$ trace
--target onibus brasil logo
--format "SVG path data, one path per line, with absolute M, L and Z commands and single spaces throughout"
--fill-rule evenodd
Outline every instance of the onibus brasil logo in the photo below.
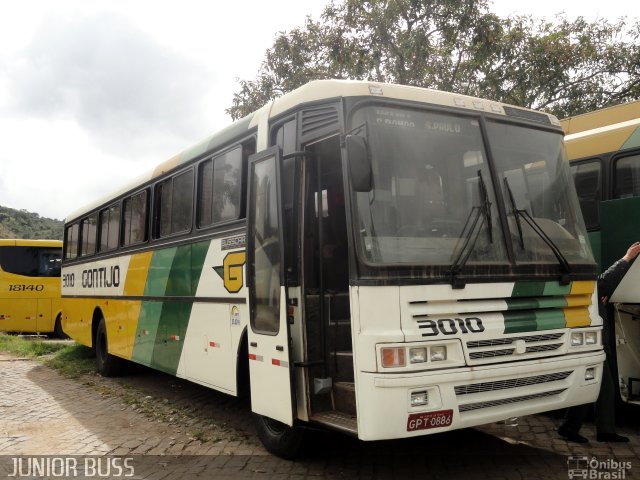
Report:
M 584 479 L 613 480 L 627 479 L 627 474 L 631 469 L 632 465 L 632 461 L 622 461 L 611 458 L 604 460 L 599 459 L 594 456 L 590 458 L 587 456 L 569 456 L 567 462 L 569 479 L 579 478 Z

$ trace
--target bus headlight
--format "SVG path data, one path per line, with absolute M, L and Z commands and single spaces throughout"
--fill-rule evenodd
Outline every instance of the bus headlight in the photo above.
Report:
M 584 336 L 582 332 L 572 332 L 571 335 L 571 346 L 582 346 L 584 343 Z
M 427 350 L 424 346 L 420 348 L 410 348 L 409 353 L 410 363 L 414 364 L 415 363 L 423 363 L 427 361 Z
M 377 366 L 379 371 L 393 372 L 406 371 L 421 371 L 432 368 L 439 369 L 457 367 L 465 365 L 465 359 L 460 339 L 440 339 L 435 341 L 425 341 L 399 344 L 378 344 L 376 348 Z
M 586 332 L 585 335 L 585 345 L 595 345 L 597 344 L 598 338 L 597 332 Z
M 388 347 L 386 348 L 382 348 L 381 352 L 382 356 L 382 366 L 385 368 L 402 367 L 406 366 L 405 347 Z
M 430 361 L 434 362 L 437 361 L 443 361 L 447 359 L 447 350 L 446 346 L 431 346 L 430 349 Z
M 418 391 L 416 392 L 411 392 L 410 399 L 410 406 L 413 407 L 423 406 L 428 404 L 428 391 Z

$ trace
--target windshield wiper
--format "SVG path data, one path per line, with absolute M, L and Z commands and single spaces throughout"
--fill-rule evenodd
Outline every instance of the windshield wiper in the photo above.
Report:
M 488 227 L 487 232 L 488 230 L 489 243 L 493 244 L 492 226 L 491 207 L 491 203 L 489 199 L 488 193 L 485 182 L 484 182 L 481 170 L 477 172 L 482 205 L 481 209 L 485 217 L 486 223 Z
M 521 249 L 524 250 L 524 241 L 522 229 L 519 212 L 516 205 L 513 193 L 506 177 L 504 177 L 504 183 L 508 198 L 511 206 L 511 210 L 515 220 L 518 232 L 519 240 Z
M 551 249 L 565 273 L 561 277 L 561 284 L 568 284 L 570 280 L 569 276 L 571 272 L 570 265 L 558 247 L 528 212 L 524 209 L 518 209 L 515 200 L 514 196 L 509 184 L 508 179 L 504 176 L 504 183 L 513 214 L 516 221 L 521 248 L 524 250 L 524 241 L 520 218 L 522 218 L 530 227 L 547 245 Z
M 460 272 L 470 257 L 473 251 L 482 230 L 482 226 L 486 223 L 488 227 L 488 232 L 489 242 L 493 243 L 491 216 L 491 203 L 489 202 L 488 193 L 482 175 L 481 170 L 478 170 L 478 184 L 480 192 L 480 196 L 482 204 L 478 206 L 473 206 L 468 216 L 463 228 L 461 237 L 464 241 L 458 255 L 452 265 L 449 273 L 451 278 L 451 284 L 453 289 L 460 289 L 465 287 L 465 282 L 458 277 Z M 482 219 L 478 227 L 478 222 L 482 218 Z M 476 232 L 474 237 L 474 231 Z

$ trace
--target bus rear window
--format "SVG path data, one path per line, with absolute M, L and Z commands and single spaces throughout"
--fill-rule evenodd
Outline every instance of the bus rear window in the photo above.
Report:
M 60 270 L 61 250 L 56 248 L 25 247 L 17 246 L 0 247 L 0 265 L 5 272 L 13 274 L 34 277 L 53 277 L 60 276 Z

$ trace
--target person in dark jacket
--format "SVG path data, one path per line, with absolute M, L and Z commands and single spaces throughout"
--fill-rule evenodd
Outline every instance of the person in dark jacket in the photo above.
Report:
M 629 442 L 628 437 L 618 435 L 615 431 L 615 416 L 616 382 L 609 365 L 609 358 L 615 358 L 615 351 L 611 351 L 610 338 L 615 335 L 613 314 L 612 309 L 607 303 L 609 298 L 613 293 L 628 270 L 632 262 L 640 253 L 640 242 L 636 242 L 628 248 L 624 257 L 617 261 L 598 277 L 599 312 L 603 320 L 603 327 L 602 336 L 606 359 L 603 365 L 602 383 L 599 395 L 595 404 L 595 415 L 597 435 L 596 439 L 600 442 Z M 569 408 L 562 423 L 558 429 L 559 435 L 571 442 L 584 443 L 589 441 L 578 433 L 589 410 L 590 403 Z

